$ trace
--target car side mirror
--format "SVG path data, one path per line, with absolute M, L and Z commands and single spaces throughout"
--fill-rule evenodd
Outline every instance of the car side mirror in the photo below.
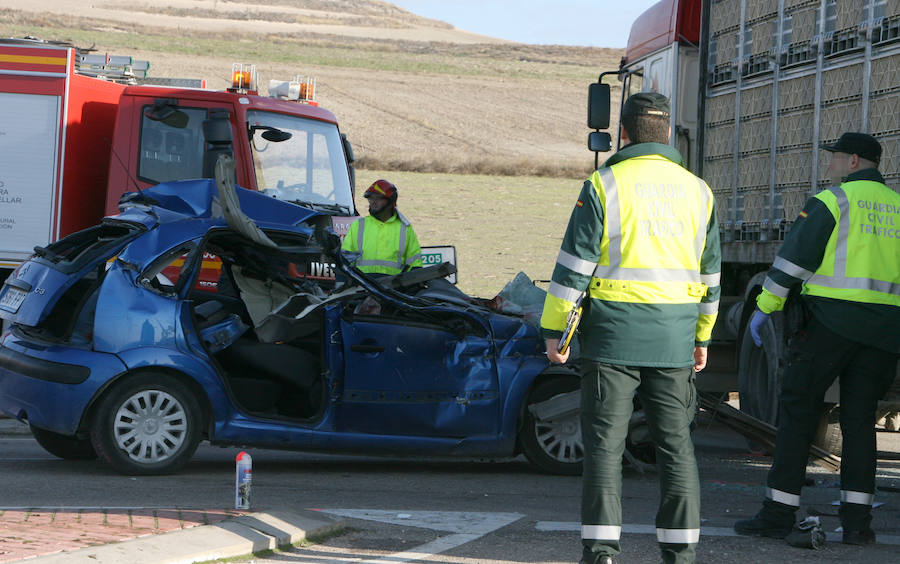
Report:
M 590 151 L 597 152 L 607 152 L 611 150 L 611 136 L 609 132 L 594 131 L 589 134 L 588 139 L 588 147 Z

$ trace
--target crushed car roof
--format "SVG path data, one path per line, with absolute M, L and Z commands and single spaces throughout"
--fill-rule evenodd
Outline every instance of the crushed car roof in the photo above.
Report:
M 140 223 L 148 227 L 158 224 L 170 223 L 192 219 L 220 219 L 225 224 L 215 179 L 197 179 L 162 183 L 140 191 L 127 193 L 122 198 L 119 205 L 122 212 L 113 218 L 120 220 Z M 256 191 L 234 186 L 243 213 L 261 225 L 272 226 L 296 226 L 321 213 L 301 206 L 276 199 Z

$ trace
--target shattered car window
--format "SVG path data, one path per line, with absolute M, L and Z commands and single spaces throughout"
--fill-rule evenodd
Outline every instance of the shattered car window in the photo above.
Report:
M 172 295 L 176 293 L 184 271 L 185 265 L 189 263 L 192 253 L 197 246 L 193 241 L 179 246 L 162 255 L 141 275 L 141 285 L 157 293 L 164 295 Z

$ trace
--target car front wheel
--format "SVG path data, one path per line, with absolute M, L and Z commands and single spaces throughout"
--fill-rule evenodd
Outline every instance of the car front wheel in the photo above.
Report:
M 202 418 L 200 406 L 194 394 L 181 382 L 169 374 L 147 372 L 124 380 L 115 386 L 101 401 L 94 414 L 91 431 L 91 440 L 98 455 L 109 462 L 120 473 L 132 475 L 148 475 L 173 473 L 185 465 L 194 453 L 201 438 Z
M 559 375 L 543 381 L 536 385 L 529 395 L 525 409 L 524 424 L 520 435 L 521 447 L 529 461 L 540 469 L 548 473 L 568 475 L 581 475 L 584 455 L 584 448 L 580 420 L 580 379 L 573 375 Z

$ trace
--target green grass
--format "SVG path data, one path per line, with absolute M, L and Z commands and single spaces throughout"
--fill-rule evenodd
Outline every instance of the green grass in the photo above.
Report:
M 375 179 L 384 178 L 398 186 L 398 207 L 412 223 L 423 246 L 456 245 L 458 264 L 458 287 L 470 295 L 489 298 L 497 294 L 519 271 L 523 271 L 533 280 L 550 278 L 569 217 L 584 180 L 520 176 L 515 177 L 361 170 L 357 174 L 356 206 L 362 215 L 367 215 L 367 208 L 362 193 Z

